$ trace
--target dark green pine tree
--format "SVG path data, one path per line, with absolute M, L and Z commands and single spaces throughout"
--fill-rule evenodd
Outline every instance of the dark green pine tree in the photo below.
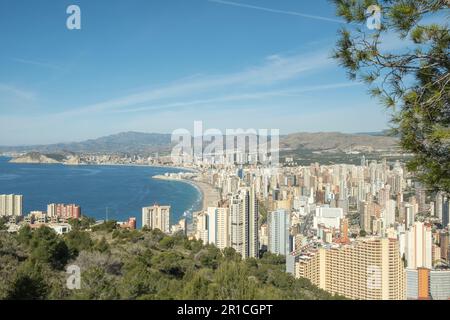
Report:
M 408 164 L 408 169 L 412 171 L 432 190 L 450 192 L 450 62 L 449 0 L 331 0 L 336 7 L 337 15 L 342 17 L 350 24 L 341 30 L 334 54 L 335 58 L 346 68 L 351 79 L 361 80 L 367 83 L 373 96 L 379 97 L 381 101 L 392 112 L 392 133 L 399 136 L 402 149 L 407 152 L 413 154 L 413 158 Z M 377 5 L 381 10 L 380 28 L 367 28 L 366 23 L 367 19 L 373 17 L 375 10 L 366 10 L 372 5 Z M 409 41 L 408 45 L 399 48 L 394 37 Z M 398 49 L 393 48 L 392 43 L 396 44 Z

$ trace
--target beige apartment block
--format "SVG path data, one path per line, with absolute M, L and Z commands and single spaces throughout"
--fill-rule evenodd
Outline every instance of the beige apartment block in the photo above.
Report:
M 158 229 L 165 233 L 170 233 L 170 206 L 165 206 L 153 205 L 155 206 L 146 207 L 142 208 L 142 224 L 147 227 L 151 229 Z
M 301 255 L 296 265 L 296 277 L 304 277 L 309 279 L 312 283 L 329 292 L 341 295 L 351 299 L 366 300 L 405 300 L 405 290 L 406 276 L 403 263 L 400 257 L 397 240 L 385 238 L 371 238 L 358 240 L 348 245 L 334 245 L 312 250 Z

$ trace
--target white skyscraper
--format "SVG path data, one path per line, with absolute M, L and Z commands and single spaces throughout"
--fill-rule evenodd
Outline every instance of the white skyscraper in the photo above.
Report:
M 213 244 L 219 248 L 223 249 L 231 246 L 231 237 L 230 226 L 231 228 L 230 219 L 230 213 L 228 208 L 208 207 L 207 213 L 208 217 L 208 243 Z
M 10 195 L 0 195 L 0 216 L 5 216 L 9 217 L 16 216 L 14 217 L 22 216 L 23 197 L 24 196 L 20 195 L 8 194 Z
M 258 225 L 259 215 L 258 201 L 256 197 L 256 191 L 252 188 L 241 188 L 231 199 L 230 203 L 231 233 L 231 245 L 237 252 L 241 254 L 243 258 L 254 257 L 259 257 Z
M 407 268 L 411 268 L 414 269 L 423 267 L 430 269 L 432 268 L 432 240 L 431 227 L 421 222 L 415 222 L 409 229 L 406 233 L 406 252 Z
M 276 211 L 268 213 L 269 237 L 269 251 L 276 254 L 284 255 L 288 255 L 290 252 L 290 236 L 289 232 L 290 224 L 290 216 L 289 212 L 283 209 L 279 209 Z
M 142 208 L 142 225 L 147 227 L 151 229 L 158 229 L 165 233 L 170 233 L 170 206 L 165 206 L 153 205 L 155 206 L 146 207 Z
M 205 212 L 199 212 L 194 215 L 195 229 L 195 238 L 198 240 L 202 240 L 203 244 L 206 244 L 208 241 L 208 214 Z
M 395 223 L 396 201 L 391 199 L 392 200 L 387 200 L 385 204 L 385 207 L 382 212 L 383 212 L 383 217 L 382 215 L 383 221 L 385 226 L 388 227 L 394 224 Z

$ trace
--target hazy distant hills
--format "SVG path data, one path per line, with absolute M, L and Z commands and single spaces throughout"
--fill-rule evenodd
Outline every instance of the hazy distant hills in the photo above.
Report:
M 125 132 L 80 142 L 14 147 L 0 147 L 0 152 L 38 152 L 47 154 L 50 153 L 69 152 L 80 153 L 139 153 L 146 154 L 158 152 L 162 154 L 168 152 L 172 147 L 170 134 L 131 132 Z M 280 137 L 280 148 L 283 150 L 303 150 L 336 152 L 347 151 L 358 151 L 393 150 L 397 148 L 398 139 L 384 135 L 371 133 L 365 134 L 347 134 L 336 132 L 319 132 L 317 133 L 294 133 Z
M 152 152 L 163 151 L 170 148 L 171 142 L 171 135 L 169 134 L 148 133 L 134 132 L 124 132 L 96 139 L 92 139 L 77 143 L 65 144 L 61 146 L 56 144 L 57 147 L 76 152 L 85 152 L 87 153 L 96 152 L 100 153 L 121 152 L 133 153 L 138 152 Z
M 21 146 L 19 147 L 0 147 L 0 152 L 30 152 L 32 151 L 44 153 L 70 152 L 81 153 L 149 153 L 165 151 L 170 149 L 171 143 L 171 135 L 169 134 L 130 132 L 125 132 L 80 142 L 51 144 L 47 145 Z
M 347 152 L 352 151 L 367 151 L 369 152 L 379 150 L 383 150 L 383 151 L 396 149 L 398 145 L 398 139 L 381 134 L 377 135 L 372 133 L 368 134 L 347 134 L 336 132 L 321 132 L 317 133 L 298 133 L 290 134 L 280 138 L 280 149 L 284 149 L 295 150 L 300 149 L 316 151 L 323 151 L 336 152 L 343 151 Z

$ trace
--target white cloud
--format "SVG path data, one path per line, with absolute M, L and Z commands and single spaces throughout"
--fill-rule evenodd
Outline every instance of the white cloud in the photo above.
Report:
M 133 94 L 97 103 L 67 111 L 60 112 L 64 115 L 78 115 L 87 113 L 120 110 L 166 99 L 172 99 L 181 97 L 185 100 L 195 94 L 203 93 L 212 93 L 216 90 L 230 89 L 240 89 L 254 87 L 266 87 L 284 81 L 296 78 L 308 72 L 316 71 L 325 67 L 333 65 L 333 61 L 328 58 L 329 52 L 324 50 L 313 54 L 286 56 L 272 56 L 265 60 L 265 63 L 259 66 L 245 69 L 243 71 L 229 74 L 205 76 L 198 76 L 171 84 L 164 87 L 143 91 Z
M 362 85 L 361 83 L 353 82 L 344 82 L 340 83 L 334 83 L 315 86 L 305 86 L 282 90 L 263 91 L 226 95 L 221 96 L 209 99 L 185 100 L 167 104 L 155 104 L 133 108 L 119 109 L 112 112 L 115 113 L 127 113 L 149 111 L 173 109 L 173 108 L 180 109 L 184 107 L 188 107 L 204 105 L 213 105 L 219 103 L 238 101 L 255 100 L 260 100 L 275 97 L 291 97 L 300 96 L 302 93 L 330 89 L 342 88 Z
M 17 98 L 29 101 L 34 100 L 36 97 L 35 93 L 33 92 L 22 89 L 15 86 L 10 85 L 2 83 L 0 83 L 0 92 L 11 95 Z
M 62 70 L 63 68 L 54 64 L 47 63 L 38 61 L 24 59 L 18 58 L 14 58 L 10 60 L 12 60 L 19 63 L 36 66 L 40 67 L 44 67 L 50 69 L 58 70 Z

